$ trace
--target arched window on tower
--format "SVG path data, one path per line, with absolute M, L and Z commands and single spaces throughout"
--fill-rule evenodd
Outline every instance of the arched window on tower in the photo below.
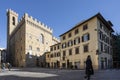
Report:
M 44 35 L 42 33 L 40 36 L 40 42 L 44 44 Z
M 12 17 L 12 22 L 13 20 L 12 24 L 15 25 L 15 17 Z

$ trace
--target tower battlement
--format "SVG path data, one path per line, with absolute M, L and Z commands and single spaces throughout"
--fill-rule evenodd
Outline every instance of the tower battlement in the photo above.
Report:
M 7 9 L 7 19 L 8 17 L 7 25 L 9 26 L 7 26 L 9 30 L 8 29 L 8 34 L 11 35 L 16 28 L 16 27 L 18 23 L 18 13 L 17 13 L 14 11 L 10 9 Z
M 53 40 L 58 41 L 56 42 L 60 42 L 61 41 L 57 38 L 53 36 Z
M 35 18 L 33 18 L 33 17 L 28 15 L 28 13 L 25 13 L 22 17 L 21 19 L 20 17 L 20 21 L 19 19 L 18 24 L 22 22 L 22 20 L 26 20 L 33 24 L 37 25 L 45 30 L 46 30 L 52 33 L 53 31 L 53 29 L 52 29 L 46 25 Z M 8 14 L 9 13 L 15 15 L 17 17 L 18 17 L 18 13 L 12 10 L 12 9 L 8 9 L 6 10 Z
M 7 13 L 10 13 L 18 17 L 18 13 L 14 11 L 11 9 L 7 9 Z
M 33 26 L 37 26 L 52 33 L 53 31 L 51 28 L 46 25 L 35 18 L 33 18 L 33 17 L 28 15 L 28 13 L 25 13 L 21 19 L 20 18 L 19 23 L 23 20 L 25 20 L 29 23 L 35 25 Z

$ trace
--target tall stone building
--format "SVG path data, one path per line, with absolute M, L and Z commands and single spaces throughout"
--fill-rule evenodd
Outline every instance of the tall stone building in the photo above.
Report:
M 59 42 L 59 40 L 57 38 L 53 37 L 53 30 L 46 25 L 42 23 L 36 19 L 35 19 L 31 16 L 30 16 L 26 13 L 24 14 L 22 18 L 18 21 L 18 13 L 17 13 L 10 9 L 8 9 L 7 12 L 7 54 L 8 60 L 6 60 L 11 62 L 13 66 L 23 67 L 30 66 L 36 66 L 41 65 L 41 61 L 40 57 L 46 52 L 50 51 L 50 46 Z
M 90 55 L 92 59 L 94 69 L 103 69 L 110 68 L 112 65 L 112 52 L 113 54 L 111 42 L 112 40 L 112 35 L 111 35 L 114 30 L 112 28 L 113 25 L 112 24 L 110 21 L 106 21 L 103 16 L 99 13 L 95 15 L 88 19 L 83 21 L 76 25 L 71 29 L 64 33 L 60 35 L 60 43 L 56 44 L 51 46 L 51 53 L 47 54 L 47 56 L 49 56 L 46 61 L 48 60 L 50 61 L 46 62 L 50 64 L 50 68 L 51 67 L 55 68 L 53 67 L 69 68 L 73 68 L 84 69 L 85 67 L 85 62 L 88 55 Z

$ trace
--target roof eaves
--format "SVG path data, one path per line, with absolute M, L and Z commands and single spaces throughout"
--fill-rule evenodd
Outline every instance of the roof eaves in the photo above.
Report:
M 97 14 L 91 17 L 86 20 L 83 21 L 76 25 L 72 28 L 64 33 L 60 35 L 60 37 L 65 34 L 69 32 L 77 27 L 90 20 L 98 15 L 100 15 L 102 14 L 98 13 Z

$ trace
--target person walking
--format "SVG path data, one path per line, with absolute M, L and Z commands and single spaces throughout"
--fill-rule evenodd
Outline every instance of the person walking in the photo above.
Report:
M 2 64 L 1 69 L 2 67 L 2 72 L 6 71 L 5 70 L 5 66 L 6 68 L 5 63 L 2 62 Z
M 10 72 L 12 66 L 11 65 L 8 61 L 7 66 Z
M 90 80 L 91 75 L 95 74 L 94 73 L 93 67 L 92 64 L 91 57 L 92 56 L 88 55 L 86 61 L 86 65 L 85 74 L 87 75 L 84 77 L 88 80 Z

